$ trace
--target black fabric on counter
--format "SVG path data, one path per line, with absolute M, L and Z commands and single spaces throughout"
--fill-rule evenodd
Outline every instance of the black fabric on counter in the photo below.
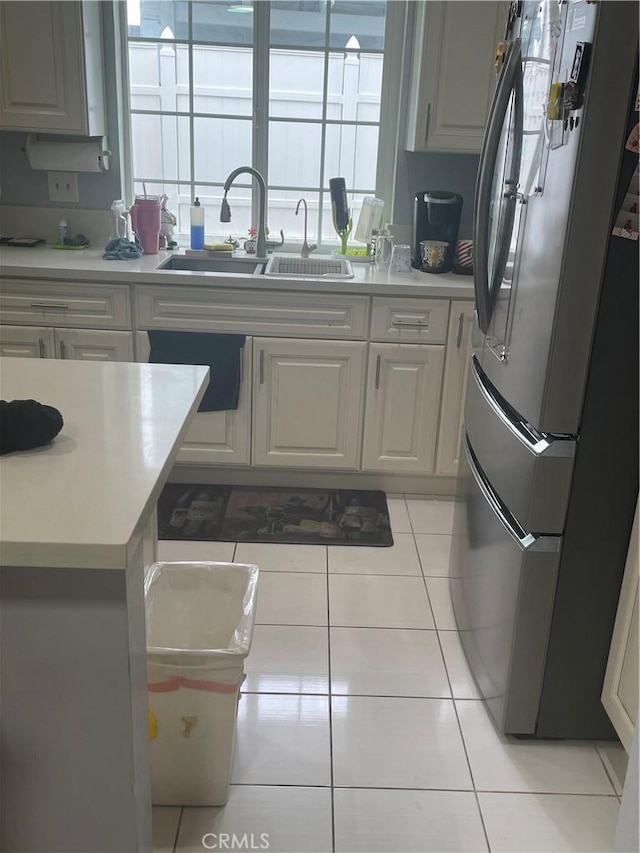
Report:
M 61 414 L 56 408 L 29 399 L 27 400 L 0 401 L 0 456 L 14 451 L 29 450 L 47 444 L 53 440 L 63 427 L 63 418 Z
M 241 352 L 246 340 L 245 335 L 234 335 L 156 330 L 148 331 L 151 350 L 149 359 L 149 363 L 204 365 L 210 368 L 209 384 L 198 409 L 199 412 L 237 410 L 241 381 Z

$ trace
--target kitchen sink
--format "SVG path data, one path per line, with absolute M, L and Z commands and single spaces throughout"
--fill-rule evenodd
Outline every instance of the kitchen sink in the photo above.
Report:
M 183 270 L 199 272 L 226 273 L 234 273 L 246 275 L 262 275 L 265 270 L 265 263 L 249 258 L 220 258 L 210 257 L 206 258 L 174 255 L 161 264 L 157 269 L 168 270 Z
M 308 258 L 292 255 L 278 255 L 270 257 L 264 275 L 282 278 L 288 277 L 316 279 L 322 278 L 341 279 L 351 279 L 355 276 L 350 262 L 343 258 L 317 256 Z

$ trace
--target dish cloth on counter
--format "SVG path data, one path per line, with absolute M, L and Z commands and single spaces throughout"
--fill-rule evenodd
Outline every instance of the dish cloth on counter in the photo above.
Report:
M 243 335 L 234 335 L 156 330 L 151 330 L 148 334 L 151 349 L 149 363 L 200 365 L 210 366 L 209 384 L 199 407 L 198 412 L 233 410 L 238 408 L 239 395 L 241 382 L 241 354 L 247 338 Z
M 0 456 L 15 451 L 29 450 L 47 444 L 53 440 L 63 427 L 63 417 L 57 409 L 34 400 L 26 400 L 0 401 Z
M 109 241 L 105 247 L 105 251 L 103 255 L 103 259 L 108 260 L 127 260 L 139 258 L 143 253 L 142 247 L 124 238 L 116 238 Z

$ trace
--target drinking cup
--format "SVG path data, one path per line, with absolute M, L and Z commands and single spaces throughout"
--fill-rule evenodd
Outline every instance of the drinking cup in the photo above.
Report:
M 375 251 L 375 262 L 380 267 L 388 267 L 391 261 L 392 252 L 394 247 L 395 241 L 394 237 L 387 235 L 380 235 L 376 238 Z
M 461 240 L 457 242 L 454 257 L 453 272 L 458 274 L 467 275 L 473 274 L 473 240 Z
M 132 227 L 145 254 L 157 254 L 159 250 L 159 238 L 161 227 L 161 202 L 159 196 L 151 196 L 147 197 L 137 196 L 134 205 L 129 209 Z
M 411 274 L 412 270 L 411 265 L 411 248 L 409 244 L 398 243 L 393 247 L 391 257 L 390 268 L 390 272 L 397 274 Z
M 449 242 L 430 240 L 426 240 L 420 242 L 420 248 L 423 270 L 427 272 L 442 272 L 445 266 L 447 251 L 449 247 Z

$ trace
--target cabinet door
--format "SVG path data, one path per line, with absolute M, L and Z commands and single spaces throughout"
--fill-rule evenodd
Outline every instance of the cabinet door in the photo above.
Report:
M 358 469 L 359 464 L 360 439 L 366 343 L 352 342 L 255 338 L 254 347 L 253 463 L 257 465 L 312 468 Z
M 249 465 L 250 459 L 252 354 L 253 339 L 247 336 L 242 357 L 241 382 L 238 410 L 210 412 L 199 412 L 194 416 L 177 458 L 178 463 L 205 465 Z M 148 361 L 150 350 L 149 341 L 147 332 L 137 332 L 137 360 L 143 362 Z
M 480 152 L 496 80 L 494 64 L 497 42 L 505 37 L 507 3 L 500 2 L 476 2 L 469 0 L 458 2 L 439 1 L 418 4 L 414 47 L 407 149 L 414 151 L 443 151 Z
M 104 131 L 104 112 L 102 98 L 100 17 L 98 4 L 75 2 L 0 3 L 0 122 L 5 129 L 71 133 L 87 135 L 101 135 Z
M 639 614 L 638 610 L 640 569 L 638 505 L 637 507 L 631 535 L 608 661 L 603 685 L 602 702 L 625 749 L 630 753 L 638 714 L 639 678 Z
M 474 306 L 472 302 L 455 301 L 451 303 L 441 414 L 438 435 L 438 444 L 436 474 L 453 476 L 457 475 L 461 445 L 465 399 L 469 365 L 472 352 L 472 336 L 474 321 Z
M 55 329 L 55 337 L 57 357 L 64 359 L 99 361 L 110 361 L 133 362 L 133 337 L 131 332 L 124 332 L 101 330 L 69 329 Z
M 6 357 L 23 357 L 42 358 L 55 357 L 53 330 L 45 327 L 30 327 L 8 326 L 0 326 L 0 355 Z
M 370 348 L 363 453 L 363 470 L 419 474 L 425 474 L 433 471 L 444 358 L 444 347 L 432 345 L 372 344 Z

